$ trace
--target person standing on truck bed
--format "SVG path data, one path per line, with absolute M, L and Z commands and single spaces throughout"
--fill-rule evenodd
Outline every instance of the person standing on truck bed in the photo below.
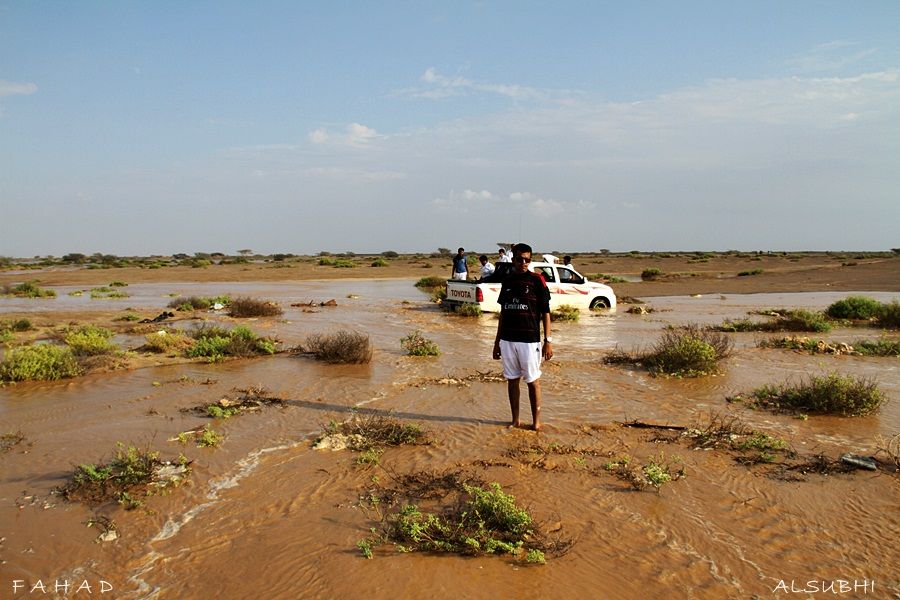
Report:
M 511 258 L 504 248 L 501 247 L 499 250 L 499 257 L 497 262 L 499 263 L 508 262 L 512 262 Z
M 453 262 L 451 279 L 464 281 L 467 280 L 467 259 L 464 252 L 464 248 L 460 247 L 457 253 L 453 258 Z
M 498 301 L 501 307 L 500 317 L 493 349 L 493 360 L 503 360 L 503 373 L 508 382 L 508 395 L 512 416 L 511 426 L 520 428 L 520 379 L 524 378 L 527 385 L 533 421 L 533 429 L 538 432 L 541 428 L 541 400 L 540 371 L 541 359 L 550 360 L 553 355 L 550 332 L 549 290 L 543 277 L 528 270 L 533 254 L 530 246 L 520 243 L 513 247 L 514 272 L 503 280 Z M 544 331 L 544 340 L 541 344 L 541 323 Z
M 493 274 L 495 270 L 495 266 L 488 261 L 488 257 L 482 254 L 479 258 L 481 264 L 481 268 L 480 272 L 482 281 L 489 277 Z

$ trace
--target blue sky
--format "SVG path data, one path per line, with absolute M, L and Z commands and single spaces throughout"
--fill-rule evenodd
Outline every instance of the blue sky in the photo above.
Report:
M 257 2 L 0 2 L 0 255 L 28 256 L 71 252 L 137 254 L 253 249 L 260 252 L 427 251 L 442 246 L 489 250 L 497 240 L 523 240 L 542 250 L 886 249 L 900 244 L 900 1 L 856 2 Z

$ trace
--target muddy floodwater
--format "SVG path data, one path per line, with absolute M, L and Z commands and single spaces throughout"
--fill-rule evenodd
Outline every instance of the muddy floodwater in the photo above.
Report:
M 900 433 L 900 359 L 810 354 L 755 346 L 764 334 L 734 333 L 735 351 L 721 375 L 696 379 L 654 378 L 638 367 L 602 363 L 610 350 L 649 348 L 666 326 L 745 318 L 748 311 L 776 307 L 823 308 L 848 292 L 648 298 L 652 314 L 583 313 L 577 323 L 554 323 L 555 357 L 543 367 L 543 433 L 506 429 L 509 414 L 505 383 L 475 380 L 466 385 L 447 385 L 437 379 L 500 371 L 490 355 L 497 322 L 492 315 L 464 319 L 443 313 L 407 280 L 247 284 L 132 284 L 126 300 L 69 297 L 63 285 L 54 300 L 0 299 L 0 313 L 133 309 L 163 310 L 170 294 L 270 298 L 285 306 L 284 317 L 240 320 L 262 335 L 278 337 L 286 348 L 302 343 L 309 334 L 353 330 L 369 334 L 376 352 L 368 365 L 330 365 L 290 354 L 212 364 L 192 363 L 96 374 L 57 382 L 21 384 L 0 388 L 0 432 L 21 431 L 27 440 L 0 456 L 0 598 L 54 597 L 54 582 L 89 583 L 98 598 L 102 580 L 113 589 L 101 597 L 179 599 L 206 598 L 593 598 L 719 598 L 819 597 L 795 590 L 847 581 L 858 588 L 837 597 L 900 598 L 900 478 L 884 471 L 817 474 L 791 480 L 772 478 L 724 453 L 653 441 L 650 433 L 618 428 L 614 424 L 631 420 L 688 426 L 712 412 L 738 416 L 750 427 L 784 438 L 799 454 L 874 454 L 877 437 Z M 377 523 L 358 501 L 373 486 L 409 472 L 466 468 L 499 483 L 539 520 L 575 542 L 569 552 L 537 566 L 504 556 L 469 557 L 400 552 L 385 544 L 367 561 L 356 546 Z M 193 461 L 190 482 L 129 512 L 114 505 L 92 509 L 53 494 L 81 463 L 97 463 L 112 455 L 118 442 L 152 446 L 170 459 L 182 452 Z M 856 418 L 777 415 L 725 402 L 726 397 L 762 386 L 835 371 L 875 379 L 889 400 L 877 414 Z M 642 458 L 661 453 L 681 459 L 687 476 L 656 491 L 635 491 L 616 478 L 596 474 L 574 457 L 560 455 L 542 469 L 508 459 L 509 449 L 536 441 L 585 446 Z M 433 433 L 436 444 L 386 449 L 378 467 L 358 468 L 353 453 L 312 450 L 311 442 L 325 423 L 347 419 L 353 409 L 420 424 Z M 286 406 L 215 422 L 178 409 L 218 400 L 248 386 L 263 386 Z M 220 448 L 198 448 L 168 439 L 207 422 L 226 437 Z M 438 344 L 440 357 L 407 357 L 398 341 L 416 329 Z M 96 543 L 98 531 L 84 523 L 100 513 L 115 521 L 119 539 Z M 816 337 L 845 342 L 882 335 L 875 329 L 839 328 Z M 338 307 L 289 307 L 290 303 L 321 302 L 334 298 Z M 118 336 L 123 347 L 139 347 L 141 336 Z M 866 293 L 885 302 L 899 295 Z M 30 592 L 41 581 L 48 593 Z M 207 319 L 235 322 L 209 312 Z

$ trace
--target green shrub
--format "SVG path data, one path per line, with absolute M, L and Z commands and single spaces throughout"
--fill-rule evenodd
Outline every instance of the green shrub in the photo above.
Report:
M 858 354 L 868 356 L 891 356 L 900 357 L 900 340 L 891 340 L 882 338 L 874 341 L 868 340 L 860 340 L 853 343 L 853 348 Z
M 386 260 L 382 258 L 379 258 L 374 261 L 371 264 L 372 267 L 386 267 L 390 265 L 390 263 Z
M 33 326 L 30 320 L 26 318 L 4 321 L 0 321 L 0 332 L 22 332 L 32 330 Z
M 845 416 L 862 416 L 876 411 L 887 399 L 873 381 L 832 373 L 825 376 L 811 376 L 803 383 L 796 385 L 765 386 L 752 392 L 749 404 L 776 410 L 784 410 L 810 413 L 835 414 Z
M 888 329 L 896 329 L 900 328 L 900 301 L 894 300 L 892 302 L 882 304 L 878 310 L 876 316 L 876 325 Z
M 475 303 L 464 303 L 459 305 L 456 309 L 455 313 L 459 316 L 468 317 L 477 317 L 482 314 L 482 310 L 479 304 Z
M 73 377 L 81 374 L 81 370 L 71 348 L 44 344 L 11 349 L 0 366 L 0 380 L 4 381 L 49 380 L 57 380 L 63 378 Z
M 718 331 L 727 332 L 744 332 L 759 331 L 772 332 L 777 331 L 800 332 L 829 332 L 833 327 L 827 320 L 824 313 L 810 311 L 802 309 L 778 309 L 761 313 L 776 319 L 768 322 L 756 322 L 745 319 L 733 321 L 729 320 L 718 326 L 711 328 Z
M 119 348 L 116 345 L 108 341 L 115 335 L 111 330 L 101 327 L 93 325 L 84 325 L 78 327 L 66 330 L 63 335 L 63 340 L 73 351 L 76 356 L 93 356 L 112 353 Z
M 368 336 L 361 333 L 342 330 L 330 335 L 314 334 L 307 337 L 305 345 L 301 346 L 298 351 L 313 354 L 317 360 L 321 360 L 333 364 L 343 363 L 348 364 L 363 364 L 371 362 L 373 350 Z
M 881 303 L 872 298 L 863 296 L 851 296 L 835 302 L 827 307 L 825 314 L 832 318 L 839 319 L 852 319 L 867 320 L 877 316 Z
M 739 278 L 740 277 L 745 276 L 752 276 L 761 274 L 764 272 L 763 269 L 754 269 L 752 270 L 742 271 L 738 273 Z
M 37 298 L 47 298 L 56 296 L 56 291 L 41 288 L 34 282 L 25 282 L 12 287 L 4 286 L 4 294 L 20 297 Z
M 732 341 L 725 336 L 705 330 L 696 325 L 690 325 L 680 328 L 666 330 L 651 352 L 639 358 L 652 374 L 664 374 L 676 376 L 693 377 L 716 373 L 719 371 L 717 363 L 730 355 L 732 347 Z
M 658 268 L 648 268 L 643 270 L 640 277 L 644 280 L 653 280 L 657 278 L 662 275 L 662 271 Z
M 129 284 L 123 281 L 117 281 L 114 281 L 109 284 L 110 287 L 125 287 Z
M 427 276 L 419 279 L 415 285 L 417 287 L 424 288 L 427 290 L 434 288 L 438 288 L 446 286 L 446 279 L 442 277 L 436 276 Z
M 550 315 L 552 321 L 578 321 L 581 312 L 575 307 L 568 305 L 560 305 L 555 311 L 551 311 Z
M 408 355 L 413 356 L 438 356 L 440 353 L 439 349 L 434 342 L 422 336 L 420 332 L 417 330 L 401 339 L 401 347 L 406 350 Z

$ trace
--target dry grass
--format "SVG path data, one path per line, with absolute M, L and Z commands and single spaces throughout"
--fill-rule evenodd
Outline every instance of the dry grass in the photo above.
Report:
M 273 317 L 282 315 L 283 311 L 279 305 L 273 301 L 252 299 L 248 297 L 242 297 L 232 301 L 229 307 L 229 314 L 233 317 L 239 318 L 258 317 Z
M 371 361 L 373 354 L 373 349 L 368 335 L 357 332 L 342 330 L 332 334 L 313 334 L 307 337 L 305 344 L 295 348 L 292 352 L 311 354 L 318 360 L 334 364 L 342 363 L 351 364 L 365 364 Z

